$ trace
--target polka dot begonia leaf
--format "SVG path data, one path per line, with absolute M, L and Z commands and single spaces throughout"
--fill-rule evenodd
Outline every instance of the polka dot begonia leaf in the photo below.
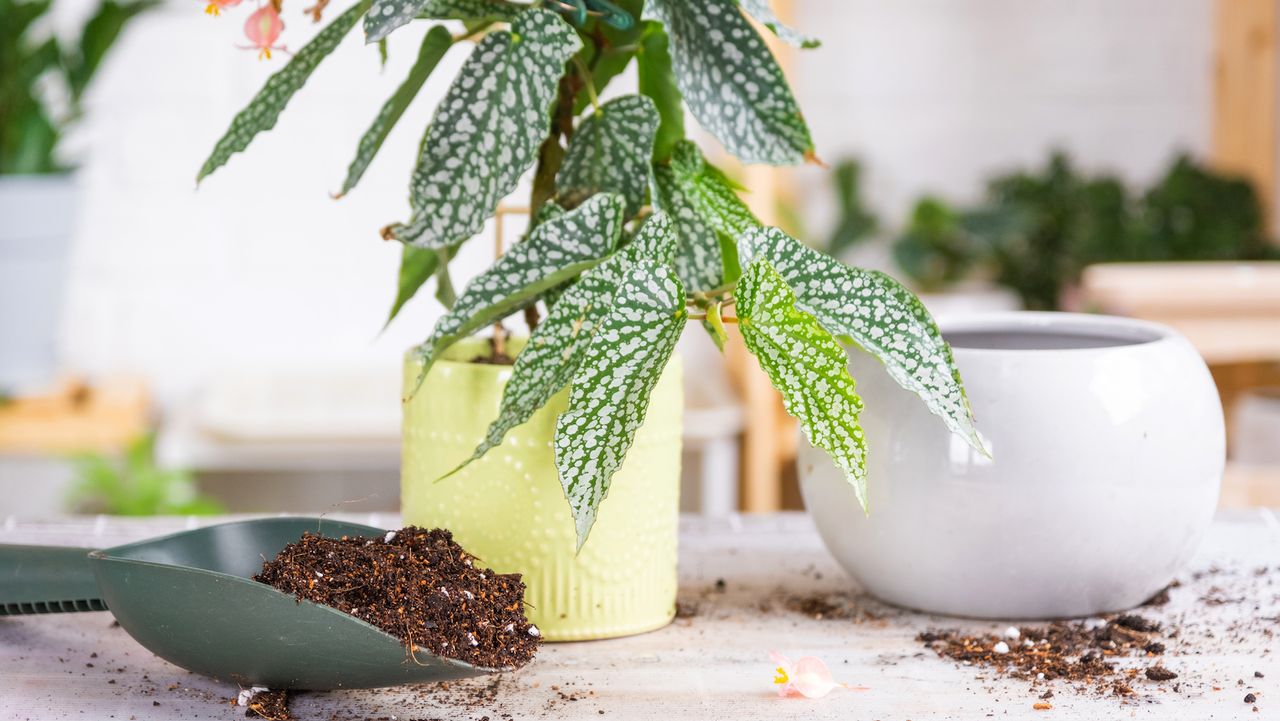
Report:
M 736 194 L 734 183 L 715 167 L 707 163 L 695 145 L 687 141 L 682 141 L 675 146 L 670 164 L 654 164 L 652 174 L 654 206 L 670 214 L 675 224 L 679 247 L 675 262 L 677 271 L 685 285 L 690 291 L 705 291 L 717 288 L 736 279 L 737 267 L 735 239 L 749 228 L 759 227 L 760 223 Z
M 819 47 L 821 43 L 818 39 L 802 33 L 782 23 L 773 11 L 769 0 L 737 0 L 745 12 L 769 29 L 783 41 L 793 46 L 808 49 Z
M 623 201 L 617 195 L 599 194 L 576 208 L 545 221 L 536 227 L 524 241 L 514 244 L 491 266 L 469 282 L 452 307 L 437 323 L 431 334 L 418 350 L 422 363 L 421 378 L 425 376 L 441 351 L 455 342 L 537 300 L 540 294 L 594 266 L 614 251 L 620 237 L 623 221 Z
M 519 13 L 510 30 L 491 33 L 479 42 L 440 103 L 421 146 L 421 155 L 411 181 L 409 193 L 414 215 L 408 223 L 391 225 L 383 232 L 390 237 L 419 246 L 437 248 L 457 243 L 476 234 L 495 210 L 499 201 L 514 190 L 522 174 L 532 166 L 550 125 L 550 110 L 566 61 L 582 46 L 575 31 L 554 11 L 536 8 Z
M 781 69 L 766 44 L 744 14 L 737 0 L 646 0 L 644 18 L 659 21 L 665 26 L 677 84 L 692 115 L 735 156 L 747 163 L 792 164 L 802 163 L 813 153 L 813 143 L 806 124 Z
M 655 211 L 643 223 L 634 237 L 624 250 L 632 260 L 653 260 L 665 265 L 671 265 L 674 261 L 677 250 L 677 238 L 675 232 L 675 226 L 670 216 L 661 211 Z
M 704 217 L 719 233 L 735 239 L 750 229 L 760 227 L 761 223 L 737 194 L 741 187 L 727 176 L 718 168 L 706 161 L 700 150 L 692 142 L 683 141 L 674 148 L 671 164 L 677 180 L 693 194 L 695 203 L 700 207 Z
M 654 165 L 652 171 L 652 194 L 654 207 L 666 213 L 673 219 L 676 229 L 678 248 L 674 263 L 678 275 L 689 291 L 704 291 L 719 287 L 723 284 L 724 275 L 721 248 L 714 228 L 702 216 L 686 188 L 677 181 L 671 168 L 666 165 Z
M 435 26 L 424 36 L 417 58 L 406 79 L 383 105 L 371 125 L 359 141 L 356 154 L 349 167 L 339 195 L 345 195 L 357 184 L 390 132 L 445 54 L 453 45 L 452 35 L 444 26 Z
M 584 356 L 588 343 L 610 311 L 615 294 L 624 274 L 637 261 L 650 260 L 669 265 L 674 249 L 674 238 L 670 222 L 660 213 L 648 218 L 633 241 L 625 248 L 584 273 L 563 292 L 531 334 L 528 342 L 518 355 L 510 378 L 506 385 L 498 416 L 491 424 L 483 441 L 455 472 L 500 444 L 508 431 L 525 422 L 552 397 L 572 380 Z
M 640 95 L 624 95 L 602 105 L 598 111 L 590 111 L 579 124 L 570 142 L 556 178 L 556 184 L 560 197 L 573 198 L 585 197 L 598 192 L 611 192 L 620 194 L 625 198 L 627 218 L 635 216 L 646 202 L 648 169 L 659 118 L 657 110 L 652 100 Z
M 805 245 L 776 228 L 752 229 L 739 238 L 739 255 L 745 264 L 761 258 L 768 260 L 794 292 L 798 308 L 811 315 L 831 333 L 848 338 L 881 361 L 892 378 L 904 388 L 917 394 L 931 411 L 943 419 L 947 426 L 980 452 L 987 452 L 975 428 L 964 387 L 950 348 L 930 314 L 911 292 L 885 273 L 851 267 Z
M 513 21 L 519 13 L 527 7 L 501 0 L 374 0 L 369 13 L 363 21 L 367 44 L 377 42 L 387 37 L 390 33 L 414 19 L 464 20 L 478 22 L 487 20 L 509 22 Z
M 236 153 L 243 151 L 257 134 L 271 129 L 294 94 L 302 87 L 321 61 L 333 51 L 369 7 L 369 0 L 362 0 L 334 19 L 300 50 L 291 57 L 285 67 L 273 74 L 246 107 L 236 115 L 227 131 L 219 140 L 199 171 L 196 179 L 198 183 L 223 165 Z
M 558 416 L 554 442 L 555 459 L 559 477 L 575 521 L 579 550 L 585 544 L 615 472 L 619 469 L 647 413 L 650 396 L 669 359 L 687 319 L 684 290 L 674 271 L 665 265 L 648 259 L 633 263 L 625 273 L 609 312 L 588 344 L 572 383 L 567 411 Z
M 787 283 L 766 259 L 760 258 L 751 263 L 738 281 L 736 298 L 739 325 L 744 342 L 783 397 L 787 411 L 799 421 L 803 431 L 812 444 L 826 451 L 844 473 L 864 510 L 868 508 L 865 437 L 857 419 L 863 406 L 847 369 L 848 357 L 840 343 L 810 315 L 797 308 L 796 297 Z

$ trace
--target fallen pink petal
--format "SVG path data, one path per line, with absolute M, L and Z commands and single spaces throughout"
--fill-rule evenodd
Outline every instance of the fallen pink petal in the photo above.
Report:
M 813 656 L 806 656 L 793 663 L 788 657 L 774 651 L 769 651 L 770 658 L 776 665 L 774 683 L 778 688 L 778 693 L 780 697 L 797 696 L 813 699 L 824 697 L 832 690 L 846 685 L 835 682 L 829 669 L 821 659 Z

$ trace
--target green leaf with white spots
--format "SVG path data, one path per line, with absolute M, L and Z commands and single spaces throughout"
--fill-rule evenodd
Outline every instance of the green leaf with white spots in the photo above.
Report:
M 655 165 L 652 169 L 652 195 L 654 207 L 666 213 L 674 220 L 678 242 L 678 250 L 675 260 L 675 268 L 684 285 L 691 291 L 705 291 L 722 286 L 724 276 L 721 249 L 715 230 L 704 219 L 692 199 L 681 184 L 676 181 L 674 173 L 668 165 Z
M 648 219 L 628 246 L 584 273 L 565 290 L 549 308 L 547 316 L 533 331 L 527 344 L 516 358 L 511 377 L 505 388 L 498 416 L 491 424 L 484 439 L 469 458 L 452 471 L 451 475 L 497 446 L 511 429 L 525 422 L 552 397 L 570 382 L 580 363 L 589 341 L 610 309 L 613 298 L 624 273 L 635 261 L 650 260 L 666 265 L 674 252 L 675 241 L 669 220 L 661 214 L 655 214 Z
M 684 290 L 672 269 L 654 261 L 637 261 L 625 274 L 610 311 L 590 341 L 572 381 L 568 409 L 558 417 L 554 442 L 555 460 L 560 480 L 574 517 L 579 551 L 586 541 L 614 474 L 621 466 L 646 415 L 651 394 L 670 357 L 687 318 Z
M 245 149 L 256 135 L 274 127 L 281 113 L 294 94 L 302 87 L 321 61 L 333 51 L 369 7 L 369 0 L 362 0 L 337 17 L 291 58 L 284 68 L 272 75 L 253 99 L 233 120 L 230 127 L 217 144 L 197 175 L 197 183 L 226 163 L 232 155 Z
M 658 211 L 649 216 L 626 248 L 627 256 L 633 260 L 653 260 L 665 265 L 671 265 L 675 258 L 678 246 L 675 225 L 670 217 L 665 213 Z
M 880 272 L 850 267 L 797 241 L 775 227 L 749 231 L 740 241 L 740 254 L 745 263 L 766 258 L 793 289 L 800 309 L 813 315 L 828 331 L 848 338 L 881 361 L 892 378 L 904 388 L 917 394 L 932 412 L 942 418 L 946 425 L 981 453 L 986 451 L 976 431 L 965 391 L 949 345 L 919 299 L 890 276 Z
M 757 31 L 748 20 L 736 0 L 648 0 L 644 18 L 662 22 L 670 40 L 670 51 L 678 85 L 687 106 L 699 123 L 737 157 L 747 163 L 797 164 L 812 156 L 814 143 L 780 66 Z
M 451 35 L 444 26 L 435 26 L 426 34 L 420 47 L 418 57 L 408 76 L 395 92 L 383 105 L 373 123 L 360 139 L 355 157 L 350 165 L 339 195 L 345 195 L 357 184 L 390 132 L 413 100 L 425 82 L 453 43 Z
M 770 4 L 770 0 L 737 0 L 746 13 L 768 28 L 783 41 L 793 46 L 808 49 L 818 48 L 822 44 L 818 39 L 800 32 L 782 23 L 773 11 Z
M 627 218 L 638 214 L 646 199 L 648 168 L 659 117 L 652 100 L 641 95 L 624 95 L 608 102 L 581 121 L 570 142 L 556 178 L 556 185 L 562 198 L 575 200 L 601 192 L 619 193 L 625 199 Z
M 868 506 L 865 438 L 857 419 L 863 406 L 847 369 L 848 357 L 840 343 L 810 315 L 797 308 L 796 296 L 768 260 L 761 258 L 751 263 L 738 281 L 735 294 L 740 330 L 746 345 L 782 396 L 788 413 L 798 419 L 806 436 L 813 445 L 826 451 L 844 473 L 864 510 Z
M 480 21 L 486 20 L 511 22 L 523 8 L 501 0 L 374 0 L 369 13 L 364 19 L 364 30 L 367 43 L 378 42 L 395 30 L 416 18 L 427 19 Z
M 737 194 L 742 187 L 724 174 L 721 170 L 708 162 L 694 143 L 686 141 L 676 144 L 670 164 L 677 180 L 688 191 L 703 217 L 719 233 L 735 240 L 749 230 L 760 227 L 761 223 Z
M 675 262 L 677 271 L 686 287 L 692 291 L 708 291 L 733 282 L 739 273 L 735 238 L 752 228 L 759 227 L 759 222 L 736 194 L 736 185 L 719 170 L 705 161 L 695 145 L 687 141 L 682 141 L 675 146 L 670 164 L 654 164 L 651 177 L 653 205 L 671 216 L 675 224 L 679 247 Z
M 624 221 L 622 200 L 618 196 L 603 194 L 593 197 L 575 209 L 545 221 L 534 229 L 524 241 L 512 245 L 492 266 L 469 282 L 450 310 L 437 323 L 431 334 L 418 350 L 422 363 L 421 381 L 442 351 L 455 342 L 537 300 L 539 295 L 588 269 L 613 252 L 619 239 Z
M 460 242 L 476 234 L 494 212 L 500 200 L 514 190 L 522 174 L 531 167 L 550 125 L 550 110 L 565 63 L 582 45 L 575 31 L 553 11 L 535 8 L 520 13 L 509 31 L 493 32 L 480 41 L 439 105 L 425 137 L 410 186 L 410 197 L 414 213 L 409 223 L 389 226 L 383 234 L 422 247 L 438 248 Z
M 510 379 L 506 384 L 498 416 L 491 424 L 484 439 L 469 458 L 448 474 L 453 474 L 501 443 L 507 432 L 525 422 L 552 397 L 569 383 L 578 367 L 588 343 L 608 311 L 627 261 L 619 254 L 586 271 L 564 291 L 532 333 L 527 344 L 517 356 Z

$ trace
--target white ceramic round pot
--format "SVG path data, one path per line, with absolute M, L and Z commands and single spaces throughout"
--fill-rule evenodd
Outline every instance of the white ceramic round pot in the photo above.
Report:
M 1214 512 L 1224 464 L 1224 425 L 1218 393 L 1204 362 L 1185 338 L 1165 326 L 1122 318 L 1060 313 L 1000 313 L 940 323 L 952 345 L 981 433 L 993 455 L 988 459 L 951 434 L 917 397 L 896 385 L 874 358 L 854 349 L 850 367 L 866 406 L 861 418 L 868 442 L 870 514 L 862 514 L 851 488 L 823 452 L 801 443 L 799 469 L 804 500 L 832 554 L 868 592 L 897 605 L 951 615 L 1010 619 L 1084 616 L 1134 607 L 1165 586 L 1193 552 Z

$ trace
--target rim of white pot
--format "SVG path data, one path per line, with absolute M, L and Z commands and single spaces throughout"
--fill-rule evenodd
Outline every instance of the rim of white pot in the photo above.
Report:
M 1007 311 L 939 317 L 939 328 L 956 353 L 983 355 L 1009 354 L 1045 356 L 1105 353 L 1151 347 L 1174 342 L 1181 337 L 1175 329 L 1159 323 L 1124 317 L 1079 313 L 1044 311 Z M 1094 342 L 1074 346 L 1036 347 L 973 345 L 952 341 L 956 336 L 975 333 L 998 334 L 1016 334 L 1023 338 L 1034 335 L 1060 338 L 1088 338 Z

